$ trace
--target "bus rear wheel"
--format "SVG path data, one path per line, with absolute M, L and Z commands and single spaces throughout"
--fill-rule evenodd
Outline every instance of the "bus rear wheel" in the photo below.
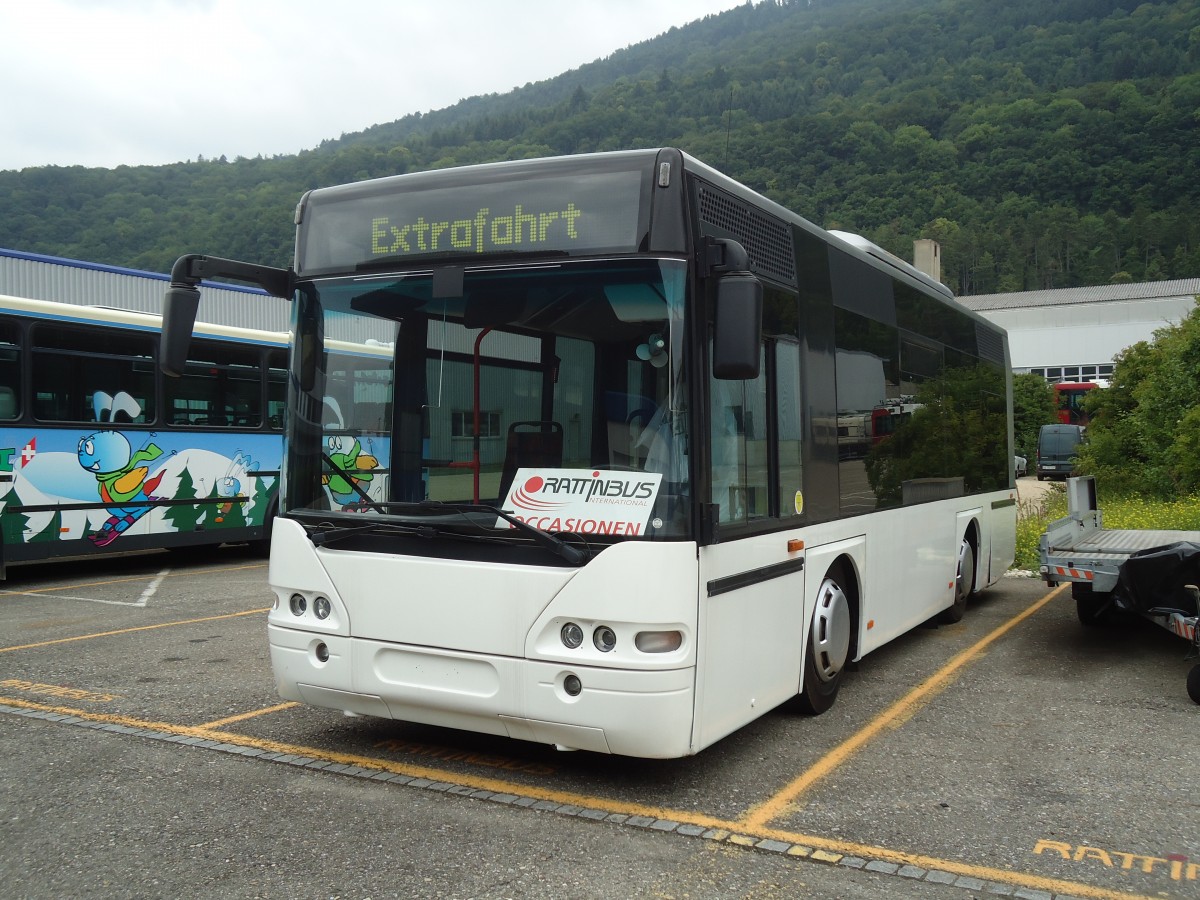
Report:
M 974 593 L 975 559 L 974 547 L 968 535 L 964 535 L 959 545 L 954 599 L 953 604 L 939 615 L 939 622 L 946 624 L 953 624 L 961 621 L 964 616 L 968 601 Z
M 839 569 L 831 569 L 821 583 L 809 633 L 802 689 L 797 701 L 800 709 L 812 715 L 821 714 L 830 708 L 836 699 L 849 653 L 852 623 L 850 600 L 843 586 L 846 582 Z

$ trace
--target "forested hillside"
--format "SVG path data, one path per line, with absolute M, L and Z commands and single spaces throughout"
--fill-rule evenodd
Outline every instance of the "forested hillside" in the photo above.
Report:
M 679 28 L 567 74 L 505 94 L 471 98 L 445 110 L 379 125 L 290 156 L 190 161 L 169 166 L 104 168 L 50 167 L 0 172 L 0 246 L 162 271 L 182 252 L 193 251 L 286 265 L 292 249 L 292 210 L 301 193 L 309 188 L 414 170 L 501 159 L 664 145 L 679 146 L 821 225 L 860 232 L 907 259 L 915 237 L 933 237 L 943 245 L 943 280 L 962 294 L 1197 276 L 1200 269 L 1200 5 L 1193 0 L 1141 3 L 1133 0 L 762 0 Z

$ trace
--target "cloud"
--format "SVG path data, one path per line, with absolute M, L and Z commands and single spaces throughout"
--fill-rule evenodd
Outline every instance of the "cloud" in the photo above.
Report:
M 11 87 L 0 95 L 0 170 L 50 164 L 97 166 L 168 163 L 186 159 L 286 154 L 316 147 L 320 142 L 414 113 L 443 108 L 472 95 L 498 93 L 551 77 L 705 15 L 738 5 L 736 0 L 599 0 L 569 4 L 556 0 L 528 0 L 511 5 L 488 0 L 458 0 L 421 4 L 358 0 L 255 0 L 39 0 L 0 5 L 0 31 L 10 38 L 0 59 L 0 82 Z

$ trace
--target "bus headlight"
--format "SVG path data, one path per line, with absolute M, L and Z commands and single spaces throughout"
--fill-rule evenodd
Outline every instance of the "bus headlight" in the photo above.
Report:
M 615 648 L 616 640 L 616 635 L 612 628 L 605 626 L 600 626 L 595 629 L 593 636 L 594 644 L 598 650 L 605 653 L 610 652 Z
M 578 624 L 572 622 L 568 622 L 561 628 L 560 637 L 563 645 L 570 649 L 575 649 L 582 645 L 584 635 L 582 629 Z
M 323 596 L 318 596 L 314 599 L 313 606 L 313 611 L 318 620 L 324 620 L 330 615 L 331 609 L 331 603 L 329 599 Z
M 296 616 L 303 616 L 307 608 L 307 599 L 302 595 L 297 593 L 292 595 L 290 599 L 290 608 L 292 613 Z
M 639 632 L 635 637 L 635 645 L 638 650 L 645 653 L 663 653 L 672 652 L 679 649 L 682 644 L 682 632 L 675 630 L 669 631 L 655 631 Z

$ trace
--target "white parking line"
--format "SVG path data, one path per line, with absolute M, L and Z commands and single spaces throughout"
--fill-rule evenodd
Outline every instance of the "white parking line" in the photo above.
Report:
M 84 597 L 52 593 L 45 590 L 33 591 L 0 591 L 0 593 L 8 596 L 49 597 L 60 599 L 144 608 L 157 591 L 163 580 L 169 575 L 171 570 L 168 568 L 161 571 L 158 575 L 143 591 L 136 601 L 118 600 L 105 599 L 92 597 Z
M 151 584 L 144 590 L 139 600 L 135 605 L 145 607 L 148 601 L 153 596 L 164 579 L 170 573 L 170 568 L 161 571 Z

